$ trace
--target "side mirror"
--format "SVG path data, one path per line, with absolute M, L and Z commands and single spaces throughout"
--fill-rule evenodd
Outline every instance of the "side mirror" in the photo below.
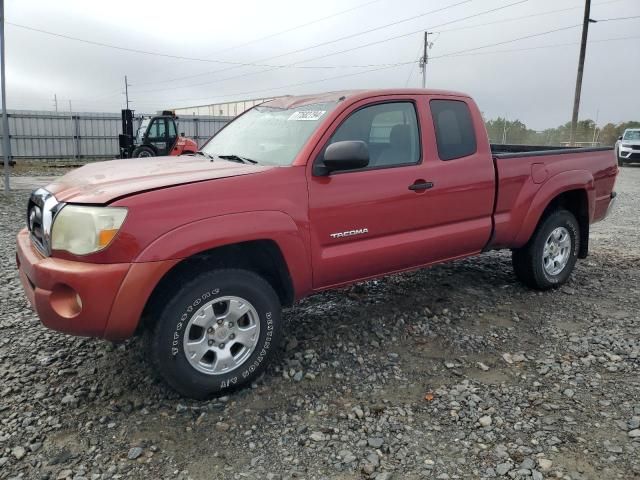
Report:
M 183 133 L 182 131 L 180 134 L 181 137 L 184 137 L 185 135 L 184 131 Z
M 619 136 L 618 139 L 618 140 L 622 140 L 623 138 L 623 136 Z
M 366 143 L 362 141 L 340 141 L 329 145 L 325 151 L 324 156 L 324 165 L 328 171 L 349 170 L 366 167 L 369 163 L 369 156 L 368 147 Z

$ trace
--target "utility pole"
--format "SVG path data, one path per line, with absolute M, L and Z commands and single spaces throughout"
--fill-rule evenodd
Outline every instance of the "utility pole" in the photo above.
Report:
M 127 111 L 129 109 L 129 105 L 128 88 L 128 83 L 126 74 L 124 78 L 125 84 L 125 88 L 126 106 Z
M 507 121 L 506 114 L 503 120 L 503 127 L 502 144 L 506 144 L 507 134 L 508 131 L 507 126 Z
M 54 94 L 54 103 L 55 111 L 57 114 L 58 110 L 58 107 L 57 94 Z
M 3 140 L 4 168 L 4 192 L 8 195 L 10 191 L 9 172 L 9 167 L 11 156 L 11 151 L 9 125 L 6 107 L 5 72 L 5 45 L 4 24 L 5 20 L 4 13 L 4 0 L 0 0 L 0 77 L 1 75 L 0 84 L 2 107 L 2 118 Z
M 422 70 L 422 88 L 426 88 L 426 77 L 427 73 L 428 55 L 428 51 L 431 46 L 428 41 L 428 37 L 431 33 L 424 31 L 424 44 L 423 55 L 420 60 L 420 66 Z
M 579 111 L 583 75 L 584 65 L 588 35 L 588 31 L 589 23 L 594 21 L 590 20 L 590 12 L 591 0 L 585 0 L 585 5 L 580 52 L 575 90 L 574 102 L 570 136 L 570 146 L 575 146 L 576 133 Z

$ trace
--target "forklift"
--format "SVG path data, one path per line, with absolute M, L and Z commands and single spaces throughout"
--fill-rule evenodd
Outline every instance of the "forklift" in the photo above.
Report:
M 163 111 L 161 115 L 143 118 L 134 136 L 133 131 L 133 111 L 129 109 L 122 109 L 122 129 L 123 133 L 119 135 L 119 145 L 120 153 L 119 158 L 136 158 L 160 156 L 175 156 L 183 154 L 194 154 L 198 149 L 197 144 L 193 139 L 185 137 L 183 132 L 178 135 L 176 122 L 177 118 L 172 111 Z

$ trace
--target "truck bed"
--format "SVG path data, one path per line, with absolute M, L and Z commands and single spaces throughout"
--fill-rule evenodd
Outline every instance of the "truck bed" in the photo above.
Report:
M 581 153 L 614 150 L 612 146 L 596 147 L 576 147 L 554 146 L 523 145 L 511 144 L 490 144 L 492 154 L 497 158 L 505 159 L 512 158 L 553 155 L 562 154 Z

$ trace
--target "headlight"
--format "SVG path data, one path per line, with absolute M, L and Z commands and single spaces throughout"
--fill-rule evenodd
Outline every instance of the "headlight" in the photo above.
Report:
M 82 255 L 99 251 L 108 246 L 115 236 L 126 218 L 127 209 L 120 207 L 102 207 L 67 205 L 55 216 L 51 237 L 52 250 L 64 250 L 77 255 Z
M 630 148 L 633 146 L 630 144 L 622 144 L 621 146 L 625 148 Z

